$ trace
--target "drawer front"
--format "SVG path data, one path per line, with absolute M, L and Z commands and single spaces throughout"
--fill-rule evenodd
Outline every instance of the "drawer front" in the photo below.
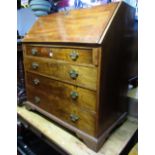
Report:
M 49 78 L 43 77 L 45 76 L 40 76 L 36 74 L 34 74 L 27 72 L 27 84 L 38 90 L 43 90 L 52 97 L 50 98 L 54 100 L 57 98 L 59 102 L 60 100 L 62 105 L 68 104 L 69 107 L 70 103 L 72 105 L 74 105 L 80 108 L 92 111 L 96 111 L 96 91 L 93 91 L 77 87 L 67 84 L 53 80 Z
M 66 48 L 62 47 L 64 48 L 55 48 L 47 47 L 27 46 L 26 49 L 26 54 L 29 55 L 37 57 L 44 57 L 52 59 L 61 60 L 71 62 L 82 63 L 89 64 L 93 64 L 93 54 L 92 49 L 80 49 Z
M 42 109 L 54 115 L 64 121 L 70 124 L 87 133 L 94 136 L 95 134 L 95 120 L 96 114 L 83 110 L 81 110 L 75 106 L 70 103 L 70 106 L 69 103 L 61 102 L 63 101 L 59 99 L 48 94 L 44 91 L 37 90 L 31 87 L 32 86 L 27 86 L 27 94 L 28 100 Z M 52 95 L 52 92 L 51 93 Z
M 95 67 L 89 67 L 76 65 L 72 65 L 67 63 L 58 62 L 58 61 L 44 59 L 38 58 L 26 57 L 24 61 L 25 63 L 25 68 L 28 72 L 29 71 L 49 76 L 58 80 L 66 81 L 73 84 L 83 87 L 85 87 L 89 89 L 96 90 L 97 74 L 97 68 Z

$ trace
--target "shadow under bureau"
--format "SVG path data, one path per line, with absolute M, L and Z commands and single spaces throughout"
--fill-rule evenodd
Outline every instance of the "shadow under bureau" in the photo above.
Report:
M 27 108 L 35 110 L 39 112 L 73 132 L 80 138 L 92 149 L 97 151 L 102 145 L 111 131 L 126 118 L 127 112 L 127 106 L 123 101 L 127 88 L 127 80 L 129 71 L 130 55 L 131 55 L 125 48 L 126 43 L 124 39 L 132 26 L 134 15 L 134 9 L 123 2 L 117 2 L 84 9 L 73 10 L 66 14 L 63 12 L 40 17 L 32 27 L 23 40 L 24 61 L 26 85 L 26 91 L 28 100 L 26 103 Z

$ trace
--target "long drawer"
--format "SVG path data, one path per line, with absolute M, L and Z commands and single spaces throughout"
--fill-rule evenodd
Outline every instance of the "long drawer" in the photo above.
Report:
M 69 106 L 73 104 L 74 105 L 81 108 L 92 111 L 96 111 L 96 91 L 93 91 L 77 87 L 61 82 L 35 74 L 27 72 L 26 74 L 27 76 L 26 80 L 28 85 L 30 85 L 37 90 L 41 90 L 45 92 L 50 96 L 52 97 L 50 98 L 56 101 L 54 102 L 58 102 L 61 101 L 62 106 L 64 105 Z
M 91 135 L 95 135 L 95 121 L 96 113 L 85 111 L 87 110 L 80 109 L 72 103 L 63 102 L 63 99 L 60 99 L 60 97 L 53 96 L 52 93 L 54 92 L 51 92 L 51 95 L 47 94 L 47 92 L 43 90 L 36 89 L 31 86 L 27 85 L 27 94 L 28 100 L 42 109 L 50 113 L 64 121 L 70 124 L 87 133 Z
M 53 59 L 57 60 L 61 60 L 71 62 L 87 64 L 93 64 L 97 65 L 96 59 L 96 55 L 98 55 L 97 51 L 93 51 L 93 49 L 84 49 L 72 48 L 66 47 L 68 48 L 62 47 L 53 47 L 35 46 L 26 46 L 26 54 L 29 55 L 37 57 L 41 57 Z
M 42 58 L 29 57 L 27 56 L 24 61 L 25 63 L 25 67 L 26 71 L 29 71 L 41 74 L 47 76 L 49 76 L 55 79 L 69 82 L 78 86 L 85 87 L 89 89 L 96 90 L 97 76 L 97 67 L 93 67 L 75 65 L 67 63 L 65 63 L 61 61 L 56 61 L 48 59 Z

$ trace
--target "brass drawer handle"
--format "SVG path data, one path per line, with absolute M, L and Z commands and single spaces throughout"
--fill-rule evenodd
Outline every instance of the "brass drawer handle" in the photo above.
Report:
M 74 100 L 76 100 L 78 97 L 79 96 L 77 92 L 73 91 L 70 93 L 71 98 Z
M 36 104 L 40 103 L 40 98 L 36 96 L 34 98 L 35 105 Z
M 70 117 L 71 121 L 74 122 L 78 121 L 79 120 L 79 116 L 74 114 L 71 114 Z
M 71 78 L 74 79 L 76 79 L 78 76 L 78 72 L 74 70 L 71 70 L 69 73 Z
M 40 80 L 38 79 L 34 79 L 33 81 L 34 85 L 38 85 L 40 82 Z
M 37 48 L 36 50 L 34 47 L 31 51 L 31 54 L 35 56 L 36 55 L 38 54 Z
M 70 58 L 74 61 L 76 61 L 79 56 L 78 52 L 74 51 L 73 50 L 70 54 Z
M 32 65 L 32 69 L 37 69 L 39 66 L 37 63 L 33 62 Z

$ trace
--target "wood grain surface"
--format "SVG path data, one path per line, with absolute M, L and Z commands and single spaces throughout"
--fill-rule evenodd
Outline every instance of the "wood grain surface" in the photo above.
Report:
M 98 43 L 100 39 L 100 38 L 113 14 L 113 13 L 117 7 L 118 3 L 112 3 L 110 4 L 97 6 L 89 8 L 73 10 L 69 12 L 68 16 L 63 12 L 59 13 L 55 13 L 47 16 L 41 17 L 39 18 L 28 33 L 24 38 L 23 42 L 40 42 L 71 43 Z
M 87 87 L 93 90 L 96 90 L 97 68 L 96 70 L 96 67 L 88 67 L 75 65 L 67 63 L 65 63 L 61 61 L 56 61 L 49 59 L 44 59 L 31 56 L 26 56 L 24 62 L 25 60 L 25 67 L 26 71 L 29 71 L 37 73 L 42 74 L 49 76 L 58 78 L 60 80 L 68 81 L 78 86 L 78 85 L 80 86 Z M 70 76 L 70 71 L 72 71 L 72 70 L 76 71 L 78 75 L 76 79 L 72 79 Z M 37 69 L 33 69 L 32 67 L 32 63 L 34 63 L 38 64 L 38 68 Z
M 43 57 L 52 59 L 65 61 L 75 63 L 76 65 L 76 63 L 80 64 L 78 63 L 87 64 L 93 64 L 93 54 L 92 49 L 85 49 L 71 48 L 67 47 L 69 48 L 60 47 L 60 46 L 56 48 L 53 47 L 53 48 L 44 46 L 40 47 L 41 46 L 37 46 L 33 45 L 35 46 L 26 46 L 26 53 L 27 55 L 31 55 L 31 56 L 33 55 L 32 52 L 34 49 L 36 52 L 37 53 L 33 56 L 39 57 Z M 76 60 L 72 60 L 71 56 L 69 56 L 73 53 L 74 53 L 78 55 Z M 94 64 L 97 65 L 97 62 Z M 95 55 L 97 55 L 96 52 Z
M 79 109 L 76 105 L 70 103 L 64 102 L 57 97 L 51 96 L 53 95 L 48 95 L 45 91 L 37 90 L 30 86 L 27 86 L 27 92 L 28 100 L 33 103 L 35 104 L 35 97 L 39 97 L 40 101 L 39 103 L 36 103 L 37 106 L 53 115 L 70 124 L 87 133 L 91 135 L 95 136 L 95 114 L 94 112 L 90 112 L 83 109 Z M 76 121 L 74 123 L 71 119 L 71 115 L 75 115 L 79 117 L 80 118 Z
M 99 82 L 99 101 L 100 105 L 98 109 L 99 118 L 98 121 L 98 134 L 103 133 L 104 130 L 118 118 L 120 117 L 120 116 L 123 112 L 127 112 L 127 104 L 124 100 L 127 92 L 128 86 L 128 78 L 129 70 L 128 66 L 131 62 L 129 60 L 130 55 L 131 57 L 131 53 L 128 53 L 125 47 L 124 46 L 126 43 L 124 38 L 127 34 L 127 30 L 131 29 L 133 25 L 133 21 L 134 9 L 130 7 L 125 3 L 121 2 L 119 5 L 116 12 L 112 18 L 111 24 L 110 24 L 108 29 L 104 37 L 103 42 L 101 54 L 99 58 L 100 65 L 99 66 L 100 77 Z M 100 107 L 105 107 L 103 108 Z
M 73 85 L 67 84 L 48 78 L 41 76 L 40 75 L 27 72 L 27 79 L 26 83 L 35 89 L 37 89 L 33 92 L 37 92 L 38 89 L 39 90 L 46 94 L 48 96 L 50 96 L 51 102 L 55 103 L 57 106 L 57 104 L 61 104 L 63 109 L 64 106 L 68 106 L 73 105 L 82 109 L 88 110 L 89 111 L 96 112 L 96 91 L 91 91 L 87 89 L 80 88 Z M 72 99 L 71 94 L 71 92 L 75 92 L 79 94 L 78 95 L 77 99 Z M 39 82 L 38 84 L 34 84 L 34 80 L 39 80 Z

